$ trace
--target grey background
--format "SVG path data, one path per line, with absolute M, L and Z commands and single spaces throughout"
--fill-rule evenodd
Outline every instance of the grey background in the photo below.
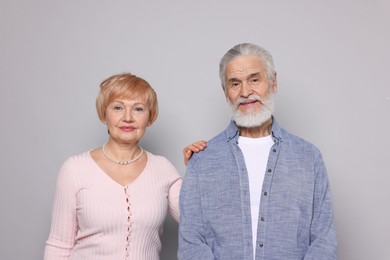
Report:
M 129 71 L 147 79 L 159 94 L 160 114 L 156 122 L 148 131 L 143 141 L 144 148 L 156 154 L 164 155 L 175 164 L 180 172 L 185 173 L 181 152 L 185 145 L 201 138 L 209 139 L 226 127 L 229 120 L 229 113 L 218 79 L 218 64 L 221 57 L 231 46 L 243 42 L 254 42 L 267 48 L 274 56 L 279 83 L 275 116 L 283 127 L 315 144 L 321 149 L 328 169 L 333 195 L 339 245 L 339 259 L 390 259 L 390 211 L 389 204 L 390 158 L 389 154 L 390 138 L 390 89 L 388 83 L 390 64 L 390 4 L 387 0 L 275 1 L 98 1 L 0 0 L 0 116 L 1 120 L 0 193 L 0 259 L 41 259 L 50 224 L 51 207 L 56 179 L 60 165 L 67 157 L 101 145 L 107 140 L 106 130 L 97 118 L 94 105 L 99 83 L 105 78 L 115 73 Z M 176 259 L 177 226 L 170 218 L 165 225 L 162 259 Z

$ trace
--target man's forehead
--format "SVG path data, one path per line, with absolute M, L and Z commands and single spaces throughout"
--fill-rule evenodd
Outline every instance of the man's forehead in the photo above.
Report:
M 226 71 L 226 77 L 228 78 L 243 77 L 247 77 L 251 75 L 258 74 L 262 74 L 265 70 L 265 69 L 261 61 L 258 57 L 254 56 L 240 56 L 235 59 L 231 61 L 227 64 Z

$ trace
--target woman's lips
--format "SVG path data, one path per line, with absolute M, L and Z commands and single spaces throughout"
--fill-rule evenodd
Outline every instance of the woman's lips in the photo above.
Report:
M 123 126 L 119 128 L 123 131 L 133 131 L 135 128 L 131 126 Z

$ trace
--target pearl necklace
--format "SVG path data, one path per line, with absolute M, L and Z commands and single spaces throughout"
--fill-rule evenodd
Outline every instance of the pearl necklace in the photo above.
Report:
M 112 158 L 107 154 L 105 150 L 105 145 L 107 144 L 104 144 L 102 148 L 103 154 L 104 154 L 106 158 L 115 163 L 122 165 L 127 165 L 132 163 L 136 161 L 141 158 L 142 154 L 143 156 L 144 150 L 140 146 L 138 147 L 142 150 L 141 151 L 136 157 L 131 160 L 124 161 L 118 160 L 116 160 Z

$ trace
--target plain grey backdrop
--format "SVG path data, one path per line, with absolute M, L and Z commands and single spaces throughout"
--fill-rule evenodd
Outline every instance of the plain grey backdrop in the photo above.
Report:
M 161 115 L 149 129 L 141 145 L 149 151 L 166 156 L 184 175 L 185 169 L 182 159 L 182 148 L 198 139 L 209 139 L 228 126 L 230 115 L 218 78 L 218 63 L 223 54 L 233 45 L 243 42 L 252 42 L 264 46 L 273 54 L 278 76 L 279 90 L 276 101 L 276 118 L 283 127 L 315 144 L 322 151 L 328 170 L 333 195 L 339 245 L 339 259 L 347 260 L 390 259 L 390 137 L 390 88 L 388 83 L 390 74 L 390 5 L 388 0 L 272 1 L 256 0 L 230 1 L 115 1 L 0 0 L 0 116 L 1 120 L 0 193 L 0 260 L 42 259 L 45 242 L 49 232 L 53 195 L 59 167 L 67 157 L 102 145 L 107 139 L 106 129 L 97 118 L 94 102 L 100 82 L 110 75 L 122 72 L 131 72 L 148 80 L 158 94 Z M 168 218 L 164 229 L 162 260 L 176 259 L 177 241 L 177 224 Z

